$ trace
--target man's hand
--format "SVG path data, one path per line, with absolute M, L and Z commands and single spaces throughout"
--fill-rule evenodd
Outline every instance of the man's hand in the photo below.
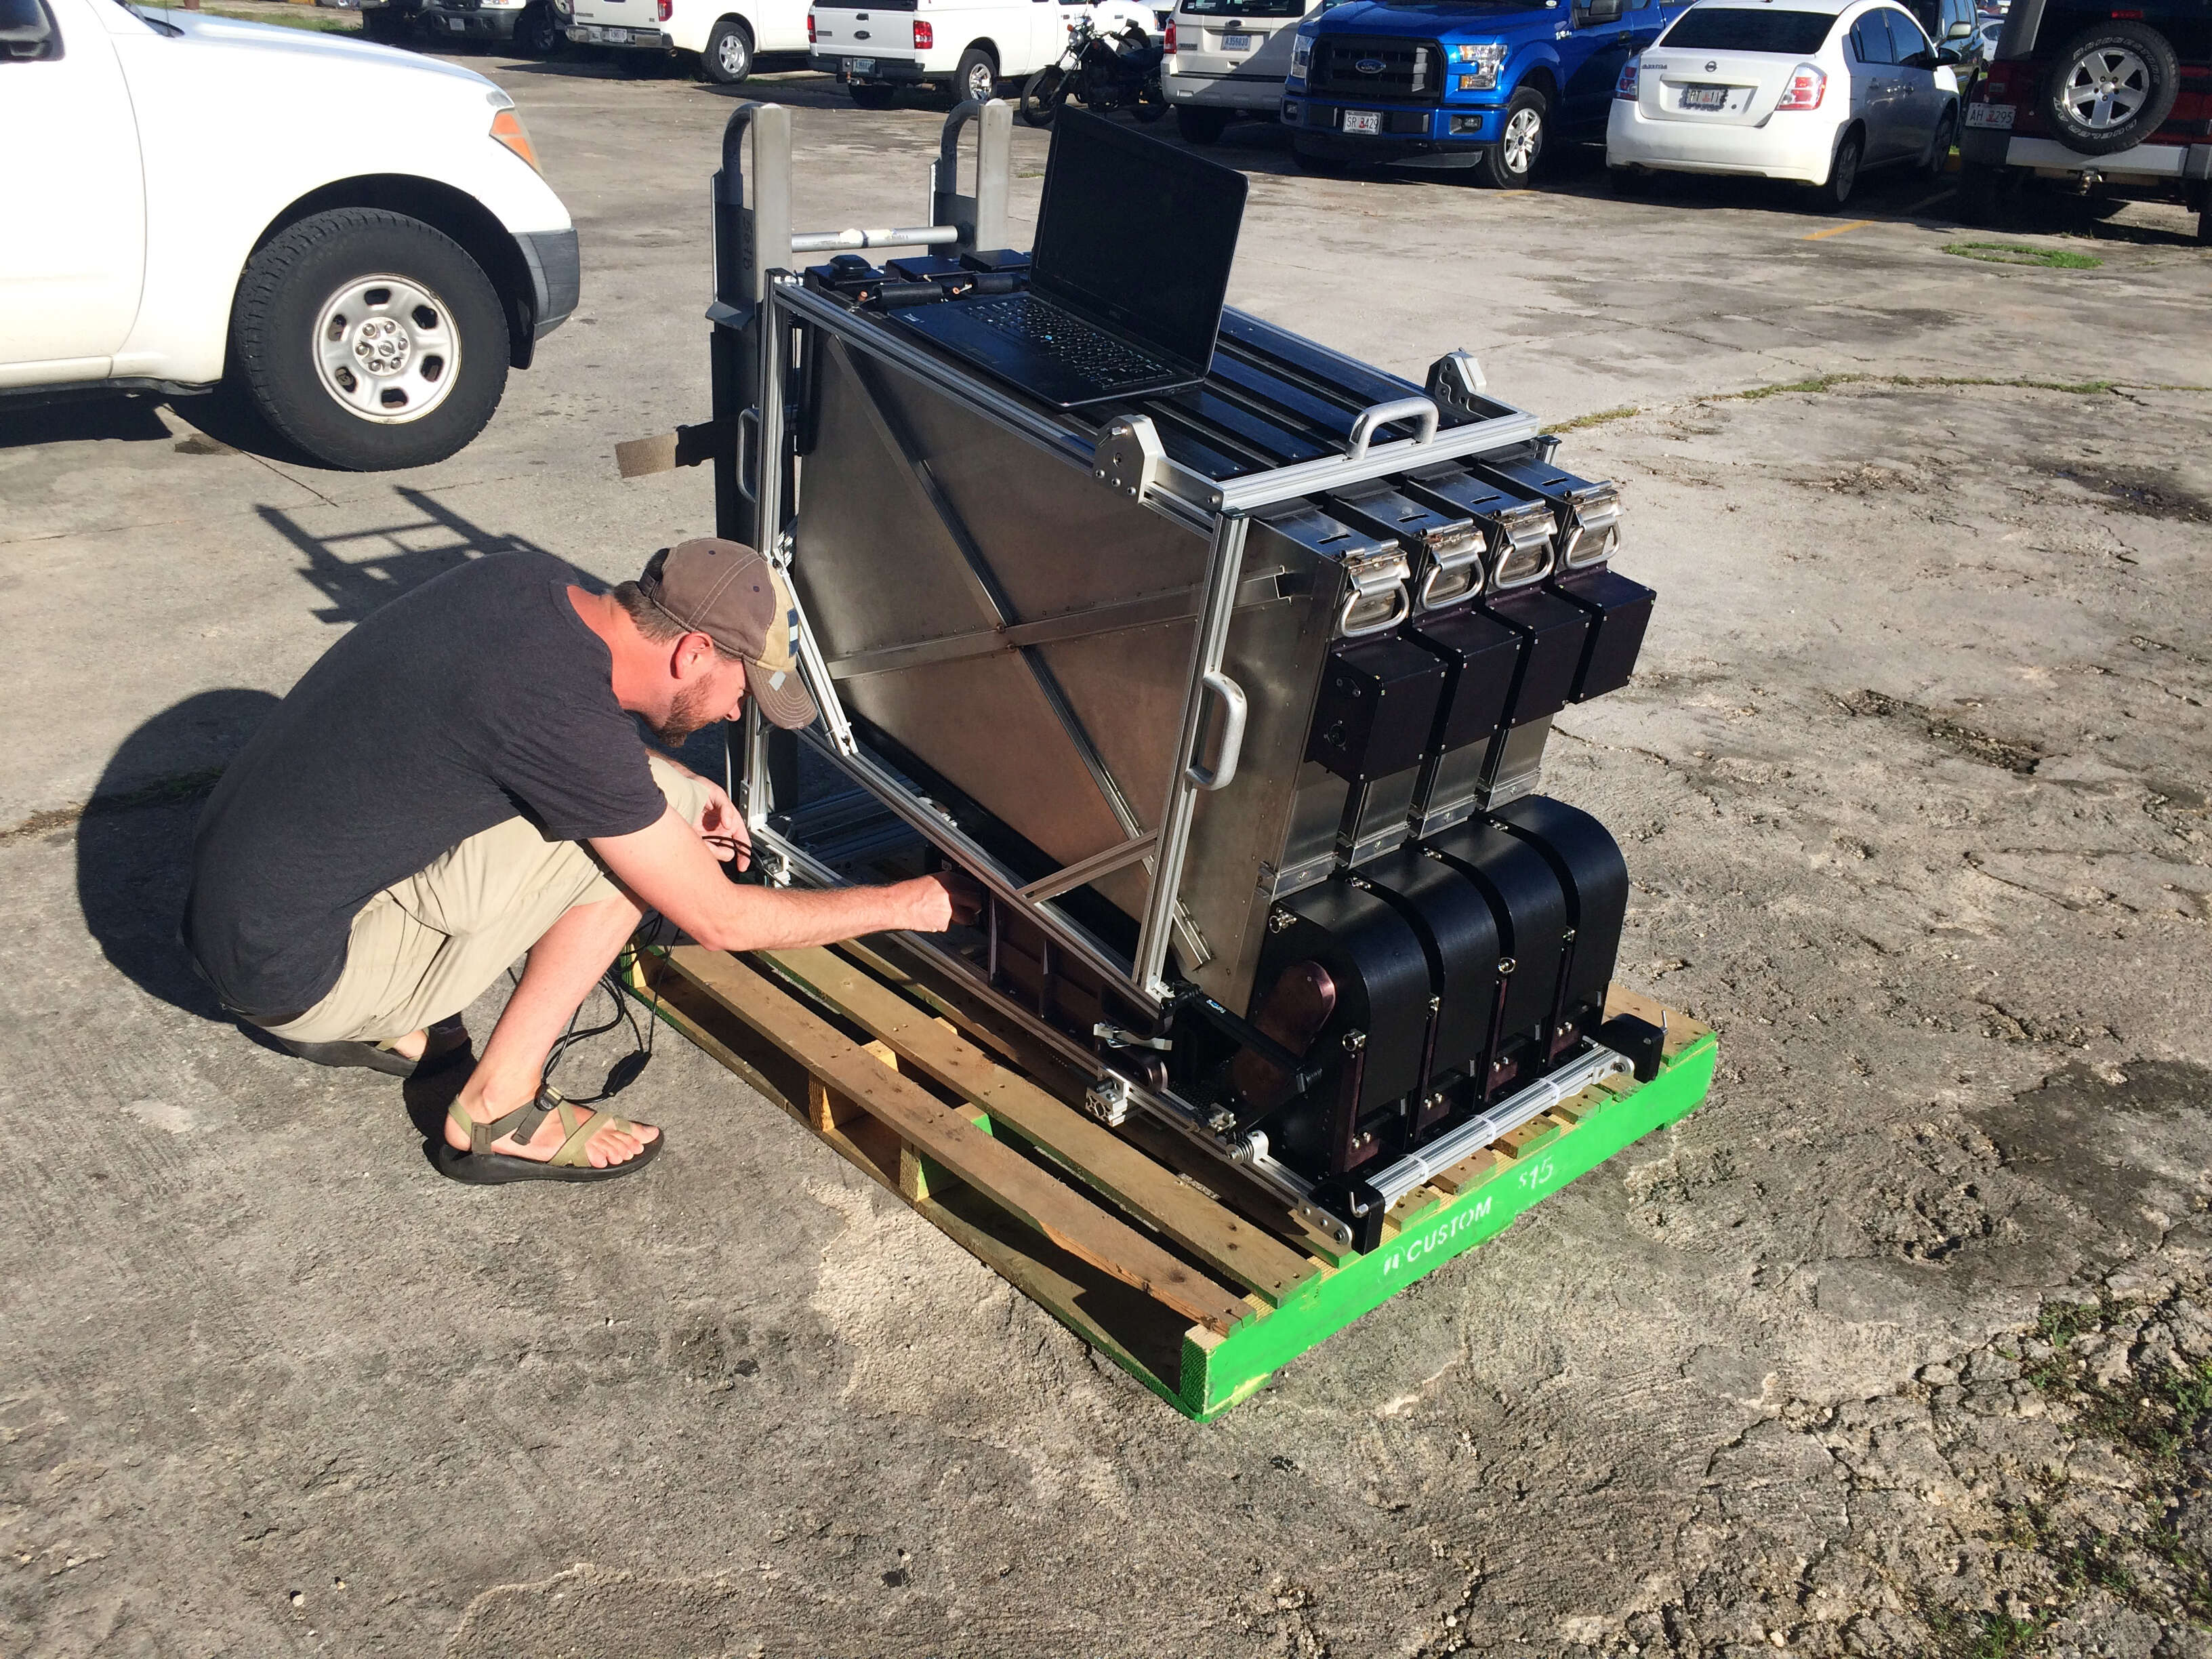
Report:
M 708 802 L 697 827 L 702 840 L 718 860 L 741 872 L 748 868 L 750 860 L 749 830 L 743 816 L 722 787 L 699 776 L 696 780 L 708 794 Z
M 904 899 L 913 907 L 914 918 L 904 925 L 911 932 L 941 933 L 952 925 L 973 923 L 981 914 L 985 896 L 982 889 L 963 872 L 945 871 L 897 884 Z

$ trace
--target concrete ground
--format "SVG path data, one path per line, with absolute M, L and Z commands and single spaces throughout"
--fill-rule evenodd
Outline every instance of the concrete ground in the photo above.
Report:
M 353 620 L 459 558 L 535 544 L 611 580 L 711 517 L 702 474 L 617 481 L 612 445 L 705 415 L 706 183 L 729 97 L 674 76 L 472 58 L 514 94 L 583 233 L 586 301 L 471 448 L 421 473 L 357 477 L 314 470 L 220 408 L 113 402 L 0 416 L 0 645 L 15 665 L 0 805 L 8 1000 L 0 1033 L 0 1651 L 22 1655 L 2212 1655 L 2212 1325 L 2208 1317 L 2212 623 L 2200 591 L 2212 504 L 2212 264 L 2177 209 L 2134 208 L 2081 235 L 1960 233 L 1927 187 L 1895 180 L 1837 220 L 1762 189 L 1712 185 L 1617 204 L 1585 155 L 1534 194 L 1488 195 L 1449 181 L 1301 178 L 1273 132 L 1242 128 L 1224 151 L 1254 179 L 1233 300 L 1401 373 L 1468 346 L 1502 395 L 1570 427 L 1568 463 L 1629 484 L 1626 569 L 1662 593 L 1637 684 L 1565 720 L 1547 781 L 1615 829 L 1638 884 L 1621 977 L 1721 1029 L 1723 1067 L 1711 1102 L 1305 1358 L 1217 1425 L 1187 1425 L 698 1053 L 668 1037 L 624 1107 L 670 1126 L 671 1153 L 647 1177 L 592 1191 L 461 1189 L 431 1171 L 398 1085 L 284 1060 L 218 1020 L 169 942 L 197 800 L 262 712 Z M 911 221 L 939 114 L 857 112 L 817 77 L 769 75 L 746 90 L 794 104 L 805 225 Z M 2094 270 L 1984 263 L 1945 248 L 1990 239 L 2093 252 Z M 1043 137 L 1019 131 L 1017 212 L 1033 213 Z M 629 1047 L 623 1034 L 589 1045 L 562 1080 L 587 1085 Z

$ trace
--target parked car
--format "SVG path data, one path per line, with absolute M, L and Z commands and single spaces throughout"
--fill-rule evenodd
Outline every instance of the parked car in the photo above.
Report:
M 1018 87 L 1039 70 L 1059 61 L 1066 47 L 1072 22 L 1087 8 L 1060 0 L 816 0 L 807 19 L 811 68 L 830 73 L 848 86 L 853 102 L 865 109 L 890 108 L 900 89 L 929 83 L 957 98 L 988 100 L 1004 82 Z
M 530 56 L 550 56 L 561 46 L 570 0 L 356 0 L 362 13 L 363 33 L 373 41 L 397 44 L 418 31 L 432 40 L 470 40 L 513 44 Z
M 1887 0 L 1790 0 L 1790 8 L 1732 0 L 1699 0 L 1649 50 L 1623 70 L 1614 96 L 1607 143 L 1607 165 L 1617 187 L 1632 191 L 1653 171 L 1735 174 L 1793 180 L 1811 185 L 1832 205 L 1844 203 L 1866 168 L 1904 164 L 1941 173 L 1960 127 L 1956 52 L 1933 46 L 1913 17 Z
M 7 234 L 0 237 L 0 397 L 112 387 L 188 395 L 234 380 L 280 434 L 330 466 L 368 470 L 422 465 L 452 454 L 477 435 L 499 404 L 510 368 L 527 368 L 537 341 L 570 315 L 579 295 L 577 237 L 507 93 L 465 69 L 337 35 L 88 0 L 0 0 L 0 155 L 9 155 Z
M 1613 86 L 1632 53 L 1651 43 L 1683 8 L 1671 0 L 1346 0 L 1300 23 L 1281 108 L 1300 165 L 1318 171 L 1358 163 L 1474 168 L 1479 180 L 1498 187 L 1527 184 L 1547 146 L 1563 140 L 1603 138 Z
M 1960 198 L 1962 216 L 1984 221 L 1998 211 L 2003 198 L 2031 179 L 2047 180 L 2077 196 L 2179 200 L 2197 213 L 2197 240 L 2212 242 L 2212 0 L 2148 0 L 2118 9 L 2101 0 L 2045 0 L 2010 8 L 1990 70 L 1966 109 Z
M 1162 85 L 1182 137 L 1198 145 L 1216 143 L 1236 118 L 1277 120 L 1299 22 L 1338 2 L 1330 0 L 1309 7 L 1309 0 L 1182 0 L 1168 23 Z
M 758 53 L 805 52 L 810 42 L 806 0 L 571 0 L 574 13 L 565 33 L 571 42 L 635 50 L 674 51 L 696 60 L 702 78 L 718 84 L 735 85 L 750 77 Z
M 1928 38 L 1939 47 L 1957 52 L 1960 62 L 1953 68 L 1962 89 L 1967 86 L 1986 60 L 1975 0 L 1902 0 L 1905 9 L 1911 13 Z

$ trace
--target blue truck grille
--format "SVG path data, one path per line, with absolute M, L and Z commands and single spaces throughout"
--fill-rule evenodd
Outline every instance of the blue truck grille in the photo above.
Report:
M 1307 77 L 1309 91 L 1315 95 L 1388 102 L 1440 103 L 1443 81 L 1443 55 L 1439 43 L 1384 37 L 1326 36 L 1315 41 Z

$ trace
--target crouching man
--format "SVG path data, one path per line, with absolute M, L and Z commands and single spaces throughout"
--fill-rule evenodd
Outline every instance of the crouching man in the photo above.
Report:
M 738 717 L 748 693 L 775 725 L 796 729 L 815 717 L 795 668 L 796 612 L 781 575 L 750 547 L 697 539 L 655 555 L 640 580 L 596 594 L 550 555 L 504 553 L 469 562 L 392 601 L 337 642 L 296 685 L 223 775 L 198 823 L 184 930 L 186 945 L 228 1010 L 304 1060 L 402 1074 L 468 1043 L 458 1016 L 526 951 L 526 967 L 448 1115 L 439 1167 L 460 1181 L 603 1180 L 641 1169 L 665 1144 L 655 1127 L 566 1103 L 542 1081 L 550 1048 L 650 908 L 710 948 L 744 950 L 823 945 L 887 928 L 934 932 L 975 915 L 975 891 L 958 876 L 933 876 L 880 887 L 796 892 L 730 882 L 720 865 L 749 858 L 743 821 L 723 789 L 644 746 L 629 716 L 639 715 L 671 746 L 713 722 Z

